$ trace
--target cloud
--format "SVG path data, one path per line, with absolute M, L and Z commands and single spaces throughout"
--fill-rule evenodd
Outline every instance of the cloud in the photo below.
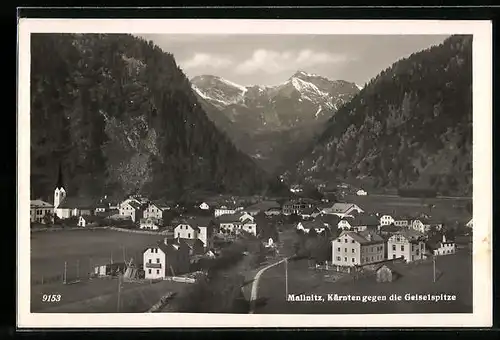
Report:
M 317 52 L 310 49 L 305 49 L 298 51 L 286 51 L 280 52 L 263 49 L 257 49 L 249 59 L 245 60 L 236 67 L 235 71 L 240 74 L 250 74 L 257 71 L 262 71 L 268 74 L 277 74 L 283 72 L 293 72 L 297 70 L 306 70 L 312 67 L 324 64 L 331 64 L 344 63 L 350 60 L 346 55 L 321 52 Z
M 206 69 L 210 68 L 215 69 L 225 68 L 232 65 L 233 61 L 229 58 L 223 56 L 205 53 L 196 53 L 191 58 L 184 61 L 180 63 L 184 69 L 194 69 L 201 68 Z

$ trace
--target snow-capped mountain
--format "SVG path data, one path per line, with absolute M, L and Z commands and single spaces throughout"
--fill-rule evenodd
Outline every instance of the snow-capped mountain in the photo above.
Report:
M 270 159 L 274 165 L 266 168 L 273 170 L 284 162 L 284 154 L 293 149 L 292 156 L 297 151 L 293 144 L 307 145 L 313 136 L 322 131 L 324 124 L 341 106 L 349 101 L 360 91 L 359 86 L 354 83 L 341 80 L 331 80 L 321 76 L 302 71 L 298 71 L 281 84 L 270 86 L 257 85 L 251 86 L 242 86 L 220 77 L 209 75 L 198 76 L 191 79 L 192 88 L 212 121 L 231 138 L 235 145 L 252 156 L 261 163 Z
M 209 75 L 198 76 L 191 79 L 193 89 L 200 98 L 216 107 L 235 124 L 240 125 L 251 133 L 265 131 L 287 129 L 312 124 L 318 121 L 323 122 L 332 116 L 338 108 L 351 99 L 359 90 L 359 86 L 354 83 L 341 80 L 330 80 L 324 77 L 302 71 L 298 71 L 284 83 L 273 86 L 242 86 L 220 77 Z

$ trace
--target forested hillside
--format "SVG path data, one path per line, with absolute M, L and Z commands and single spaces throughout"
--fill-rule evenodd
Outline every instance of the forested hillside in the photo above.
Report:
M 361 180 L 367 186 L 378 188 L 393 188 L 405 186 L 431 186 L 443 194 L 469 195 L 472 191 L 472 36 L 451 36 L 442 44 L 414 54 L 397 62 L 369 82 L 352 101 L 341 108 L 329 121 L 325 131 L 307 152 L 296 168 L 301 177 L 346 178 Z
M 58 168 L 61 163 L 69 194 L 89 195 L 143 193 L 155 197 L 175 197 L 192 190 L 243 193 L 263 192 L 270 183 L 251 159 L 237 150 L 223 133 L 219 132 L 203 111 L 191 89 L 190 82 L 176 64 L 174 57 L 149 42 L 124 34 L 31 34 L 31 176 L 32 195 L 45 197 L 53 192 Z

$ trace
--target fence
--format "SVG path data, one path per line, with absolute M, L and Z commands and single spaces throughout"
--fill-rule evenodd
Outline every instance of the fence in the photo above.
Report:
M 165 280 L 170 281 L 186 283 L 195 283 L 196 281 L 196 279 L 187 277 L 166 277 Z
M 116 227 L 108 226 L 103 226 L 101 227 L 59 227 L 37 228 L 31 229 L 31 233 L 38 232 L 46 232 L 65 231 L 88 230 L 110 230 L 123 232 L 143 234 L 154 235 L 167 235 L 169 231 L 165 230 L 160 232 L 136 229 L 128 229 Z

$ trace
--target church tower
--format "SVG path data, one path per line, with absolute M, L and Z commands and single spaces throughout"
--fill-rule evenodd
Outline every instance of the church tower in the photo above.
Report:
M 54 210 L 55 208 L 56 210 L 66 197 L 66 192 L 64 188 L 63 181 L 62 173 L 61 164 L 59 164 L 59 169 L 58 178 L 56 186 L 54 193 Z

